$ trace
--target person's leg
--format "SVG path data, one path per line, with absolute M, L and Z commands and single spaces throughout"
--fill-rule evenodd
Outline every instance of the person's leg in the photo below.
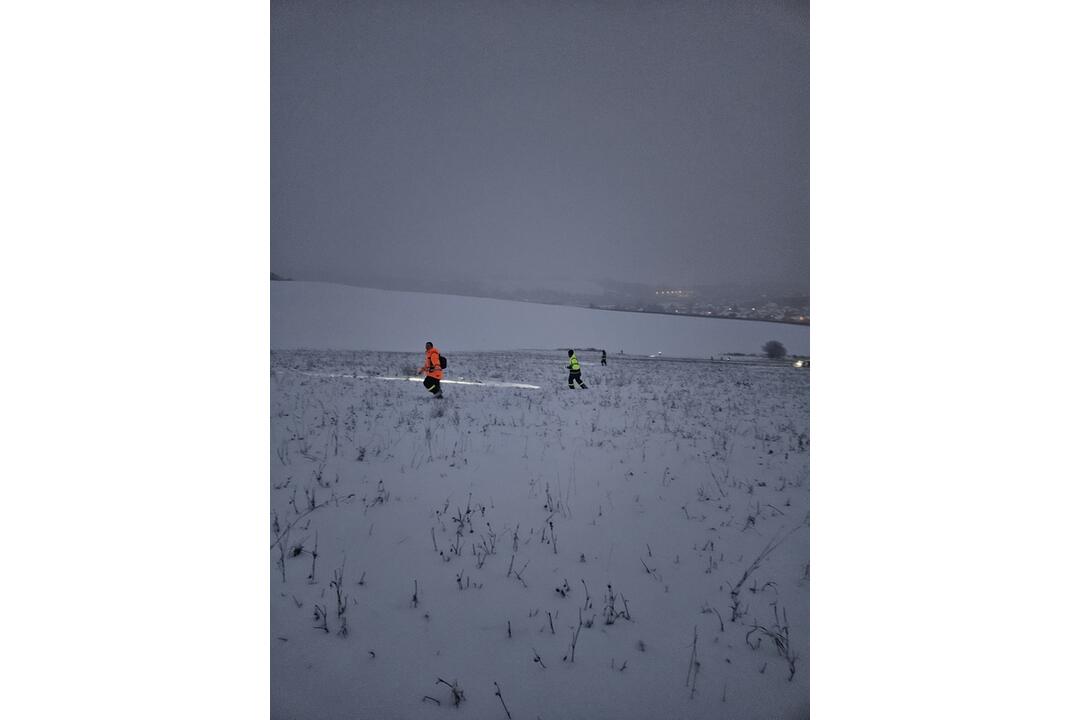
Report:
M 570 389 L 575 389 L 574 382 L 574 374 L 575 373 L 571 372 L 568 379 L 568 384 Z
M 434 379 L 434 396 L 437 398 L 442 398 L 443 396 L 441 388 L 441 381 L 438 379 Z
M 438 381 L 430 376 L 426 376 L 423 381 L 424 387 L 433 395 L 437 393 L 438 387 Z

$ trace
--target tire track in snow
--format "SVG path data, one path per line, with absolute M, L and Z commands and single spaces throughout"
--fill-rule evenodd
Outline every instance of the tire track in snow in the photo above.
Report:
M 319 373 L 289 369 L 285 371 L 312 377 L 362 379 L 393 380 L 415 382 L 422 382 L 422 378 L 405 376 L 370 376 L 347 373 Z M 440 381 L 445 384 L 506 388 L 535 389 L 540 389 L 542 387 L 530 384 L 495 381 L 473 381 L 444 379 Z

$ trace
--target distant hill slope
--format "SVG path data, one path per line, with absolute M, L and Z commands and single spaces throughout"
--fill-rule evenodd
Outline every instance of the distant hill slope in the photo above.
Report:
M 271 281 L 288 281 L 291 279 L 281 276 L 280 276 L 275 273 L 271 272 L 270 277 Z
M 809 355 L 809 327 L 786 324 L 596 310 L 481 298 L 380 290 L 326 283 L 295 281 L 271 285 L 271 347 L 277 349 L 330 349 L 419 351 L 428 339 L 449 354 L 455 350 L 499 350 L 529 348 L 588 347 L 605 348 L 610 355 L 625 353 L 707 358 L 728 353 L 761 353 L 761 346 L 770 339 L 782 342 L 790 354 Z

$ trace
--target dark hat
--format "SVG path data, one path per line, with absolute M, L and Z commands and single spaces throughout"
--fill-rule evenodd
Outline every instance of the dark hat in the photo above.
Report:
M 427 341 L 425 347 L 430 349 L 431 348 L 433 347 L 433 343 L 431 341 Z
M 568 356 L 572 356 L 574 354 L 574 350 L 572 349 L 568 349 Z

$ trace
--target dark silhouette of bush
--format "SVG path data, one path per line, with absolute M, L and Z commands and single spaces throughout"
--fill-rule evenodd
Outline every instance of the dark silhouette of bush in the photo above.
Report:
M 762 347 L 762 349 L 770 359 L 783 359 L 787 354 L 787 350 L 781 342 L 774 340 L 766 342 Z

